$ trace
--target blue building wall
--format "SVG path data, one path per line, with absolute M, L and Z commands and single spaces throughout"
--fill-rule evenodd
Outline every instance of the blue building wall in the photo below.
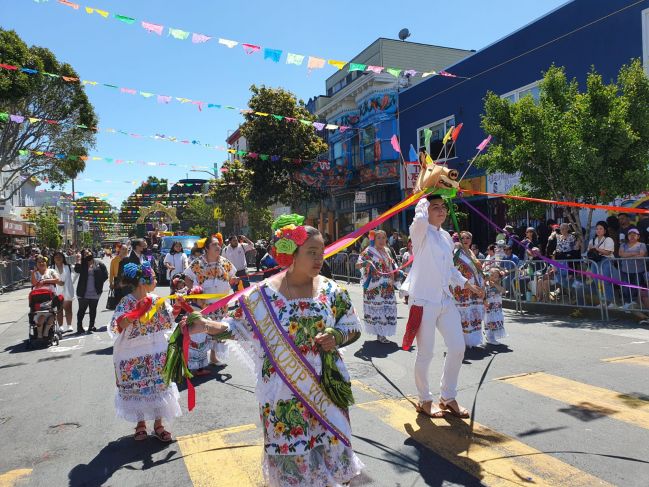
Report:
M 615 78 L 621 66 L 643 56 L 642 23 L 642 10 L 649 8 L 649 0 L 638 3 L 634 0 L 574 0 L 447 69 L 451 73 L 472 79 L 451 78 L 435 76 L 401 93 L 399 97 L 401 147 L 417 146 L 417 129 L 447 116 L 455 116 L 455 124 L 465 123 L 456 148 L 456 158 L 449 161 L 449 166 L 464 170 L 466 162 L 476 154 L 475 148 L 486 135 L 480 127 L 480 116 L 483 112 L 484 98 L 489 90 L 501 95 L 539 80 L 550 65 L 564 66 L 568 77 L 577 79 L 583 89 L 586 76 L 593 65 L 606 81 Z M 466 177 L 473 177 L 484 173 L 474 167 Z

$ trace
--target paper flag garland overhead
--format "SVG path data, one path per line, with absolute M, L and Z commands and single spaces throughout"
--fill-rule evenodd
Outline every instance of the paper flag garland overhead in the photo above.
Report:
M 203 143 L 197 140 L 184 139 L 163 134 L 148 135 L 148 136 L 113 128 L 101 129 L 98 127 L 90 127 L 78 124 L 74 127 L 84 130 L 122 135 L 137 138 L 146 138 L 154 140 L 165 141 L 198 146 L 213 150 L 224 151 L 234 155 L 244 157 L 246 156 L 254 159 L 267 160 L 274 162 L 279 161 L 299 163 L 311 162 L 315 162 L 319 160 L 285 157 L 287 156 L 262 154 L 249 151 L 237 150 L 222 146 Z M 66 123 L 61 121 L 37 118 L 0 112 L 0 122 L 4 122 L 8 121 L 16 123 L 43 123 L 57 125 L 66 125 Z M 319 131 L 325 127 L 325 123 L 313 122 L 313 124 Z M 99 158 L 93 159 L 94 160 L 101 160 Z
M 268 116 L 269 115 L 279 121 L 300 123 L 317 127 L 312 121 L 303 119 L 298 119 L 277 114 L 272 114 L 257 112 L 248 108 L 238 108 L 234 106 L 221 104 L 209 103 L 184 97 L 175 97 L 153 93 L 148 91 L 142 91 L 129 87 L 122 87 L 112 84 L 74 78 L 36 70 L 31 68 L 20 67 L 4 63 L 0 63 L 0 69 L 20 72 L 33 75 L 42 75 L 62 79 L 67 82 L 79 82 L 85 86 L 95 86 L 99 85 L 128 95 L 140 95 L 145 98 L 151 98 L 155 96 L 158 103 L 163 104 L 167 104 L 171 102 L 175 99 L 182 104 L 190 104 L 196 106 L 200 112 L 205 105 L 208 108 L 219 109 L 236 110 L 243 114 Z M 340 126 L 332 124 L 326 124 L 325 128 L 328 130 L 364 130 L 362 129 L 346 126 Z
M 218 43 L 231 49 L 239 44 L 248 56 L 264 49 L 264 59 L 279 63 L 283 50 L 276 49 L 238 41 L 218 38 Z M 367 66 L 365 70 L 378 73 L 384 70 L 395 76 L 399 76 L 401 72 L 410 77 L 418 75 L 425 77 L 438 75 L 447 77 L 468 78 L 454 75 L 445 71 L 433 71 L 421 73 L 413 69 L 407 69 L 395 67 Z M 349 63 L 349 71 L 358 71 L 361 64 L 324 58 L 317 56 L 309 56 L 309 61 L 307 65 L 309 72 L 315 69 L 322 69 L 327 64 L 341 70 Z M 167 27 L 169 36 L 182 41 L 186 40 L 191 32 L 173 27 Z M 161 35 L 165 26 L 141 20 L 141 25 L 144 30 Z M 304 55 L 287 52 L 286 63 L 300 66 L 305 56 Z M 205 43 L 216 37 L 199 33 L 192 33 L 192 43 L 197 44 Z M 119 14 L 113 14 L 111 18 L 130 25 L 134 25 L 137 19 Z M 109 18 L 110 13 L 104 10 L 100 10 L 93 7 L 85 7 L 85 12 L 91 15 L 95 12 L 105 18 Z M 80 5 L 67 0 L 58 0 L 58 4 L 71 8 L 75 11 L 79 11 Z M 271 51 L 279 54 L 270 56 L 266 56 L 266 51 Z M 37 3 L 45 3 L 40 0 L 33 0 Z M 156 26 L 152 30 L 151 26 Z

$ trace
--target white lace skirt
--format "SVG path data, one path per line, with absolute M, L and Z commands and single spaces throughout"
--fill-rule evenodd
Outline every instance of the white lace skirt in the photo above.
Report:
M 165 390 L 151 395 L 125 395 L 117 392 L 115 399 L 116 416 L 125 420 L 134 423 L 142 421 L 161 419 L 169 420 L 178 417 L 182 414 L 179 402 L 179 393 L 176 384 L 172 382 Z

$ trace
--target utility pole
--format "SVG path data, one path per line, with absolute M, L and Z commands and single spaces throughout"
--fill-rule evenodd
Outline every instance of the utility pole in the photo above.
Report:
M 76 218 L 76 201 L 75 184 L 75 180 L 73 177 L 72 182 L 72 213 L 73 235 L 73 244 L 76 249 L 78 238 L 78 234 Z

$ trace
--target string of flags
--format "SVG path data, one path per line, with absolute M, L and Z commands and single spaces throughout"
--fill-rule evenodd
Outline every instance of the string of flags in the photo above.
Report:
M 103 129 L 96 127 L 91 127 L 81 124 L 74 124 L 74 127 L 84 130 L 122 135 L 140 139 L 144 138 L 198 146 L 213 150 L 223 151 L 241 157 L 247 157 L 251 159 L 269 160 L 272 162 L 281 161 L 299 163 L 314 162 L 314 159 L 291 158 L 284 156 L 263 154 L 250 151 L 237 150 L 223 146 L 204 143 L 194 139 L 190 140 L 164 134 L 144 135 L 123 130 L 111 128 Z M 54 125 L 66 125 L 64 121 L 53 120 L 14 114 L 4 112 L 0 112 L 0 122 L 11 122 L 19 124 L 26 123 L 36 124 L 43 123 Z M 202 169 L 206 169 L 203 166 L 197 167 L 192 166 L 191 168 Z M 188 167 L 190 166 L 176 165 L 179 167 Z M 102 160 L 100 158 L 92 160 Z
M 161 37 L 166 32 L 166 36 L 182 41 L 190 39 L 192 44 L 204 44 L 212 42 L 231 50 L 239 45 L 248 57 L 260 53 L 264 59 L 278 64 L 283 58 L 286 65 L 302 66 L 306 65 L 309 73 L 317 69 L 322 69 L 326 66 L 331 66 L 341 71 L 346 67 L 349 72 L 357 71 L 379 73 L 385 72 L 397 77 L 403 74 L 409 77 L 418 76 L 424 78 L 431 76 L 443 76 L 453 78 L 469 78 L 456 75 L 443 70 L 439 71 L 432 70 L 427 72 L 422 72 L 412 69 L 393 67 L 376 66 L 324 58 L 319 56 L 311 56 L 285 51 L 280 49 L 265 47 L 258 45 L 185 30 L 147 21 L 140 20 L 139 24 L 144 31 Z M 82 5 L 68 0 L 58 0 L 57 4 L 71 8 L 75 11 L 84 11 L 89 15 L 97 15 L 105 19 L 111 19 L 129 25 L 138 25 L 138 19 L 130 16 L 110 12 L 106 10 Z M 46 3 L 47 0 L 34 0 L 38 3 Z

